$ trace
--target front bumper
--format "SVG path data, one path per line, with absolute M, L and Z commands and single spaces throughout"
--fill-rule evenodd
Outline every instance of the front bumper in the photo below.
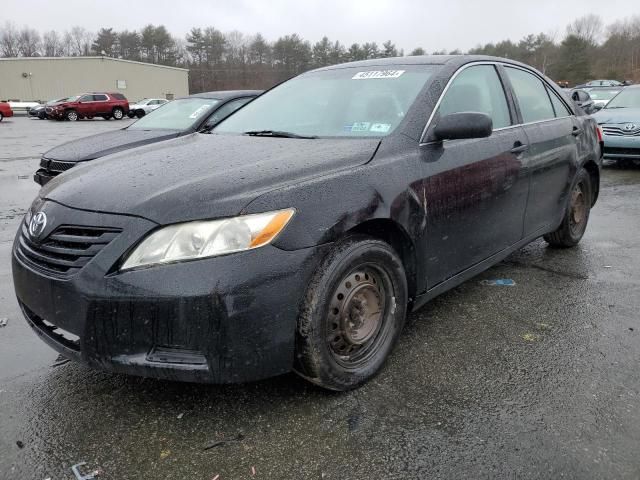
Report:
M 94 225 L 112 227 L 122 231 L 77 272 L 68 276 L 49 273 L 20 253 L 20 232 L 14 244 L 12 263 L 16 294 L 29 325 L 51 346 L 62 354 L 96 368 L 117 372 L 165 379 L 213 383 L 243 382 L 265 378 L 290 371 L 293 365 L 295 332 L 299 306 L 310 277 L 327 246 L 291 251 L 286 251 L 270 246 L 238 254 L 136 270 L 119 273 L 115 267 L 130 247 L 157 225 L 139 218 L 79 211 L 46 201 L 38 210 L 44 211 L 54 224 Z M 52 232 L 44 231 L 44 238 Z
M 630 136 L 614 136 L 604 135 L 604 159 L 640 159 L 640 135 Z

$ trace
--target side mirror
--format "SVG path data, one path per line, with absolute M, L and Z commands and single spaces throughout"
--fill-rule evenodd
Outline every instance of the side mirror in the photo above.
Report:
M 600 104 L 594 104 L 592 108 L 594 112 L 595 111 L 598 111 L 604 108 L 604 105 Z
M 492 120 L 489 116 L 483 113 L 473 112 L 461 112 L 445 115 L 438 120 L 433 132 L 434 140 L 450 140 L 461 139 L 484 138 L 489 137 L 493 131 Z

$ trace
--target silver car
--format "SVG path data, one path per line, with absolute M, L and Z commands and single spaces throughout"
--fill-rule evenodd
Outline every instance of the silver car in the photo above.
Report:
M 140 118 L 168 102 L 169 100 L 165 99 L 153 98 L 145 98 L 133 104 L 130 104 L 130 109 L 128 115 L 131 118 L 137 117 Z

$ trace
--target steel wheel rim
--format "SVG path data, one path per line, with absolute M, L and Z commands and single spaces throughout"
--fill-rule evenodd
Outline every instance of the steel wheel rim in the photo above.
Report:
M 571 194 L 570 213 L 569 219 L 571 231 L 574 233 L 579 232 L 583 227 L 586 222 L 587 207 L 583 184 L 581 183 L 575 186 Z
M 346 368 L 353 368 L 363 364 L 377 352 L 388 332 L 388 322 L 385 321 L 392 303 L 388 301 L 388 295 L 392 287 L 391 281 L 388 275 L 376 266 L 370 265 L 364 265 L 356 268 L 342 278 L 335 289 L 331 298 L 328 315 L 327 330 L 327 342 L 328 348 L 333 358 L 337 363 Z
M 121 119 L 123 115 L 122 111 L 118 110 L 114 111 L 114 114 L 113 114 L 116 119 Z
M 69 120 L 73 121 L 77 120 L 77 114 L 74 112 L 70 112 L 67 116 Z

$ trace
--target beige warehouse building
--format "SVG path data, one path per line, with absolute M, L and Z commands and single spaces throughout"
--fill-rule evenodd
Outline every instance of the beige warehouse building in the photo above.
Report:
M 188 70 L 179 68 L 98 56 L 96 57 L 58 57 L 0 58 L 0 100 L 23 101 L 46 101 L 57 98 L 94 91 L 117 92 L 124 94 L 131 102 L 145 97 L 170 98 L 188 95 Z

